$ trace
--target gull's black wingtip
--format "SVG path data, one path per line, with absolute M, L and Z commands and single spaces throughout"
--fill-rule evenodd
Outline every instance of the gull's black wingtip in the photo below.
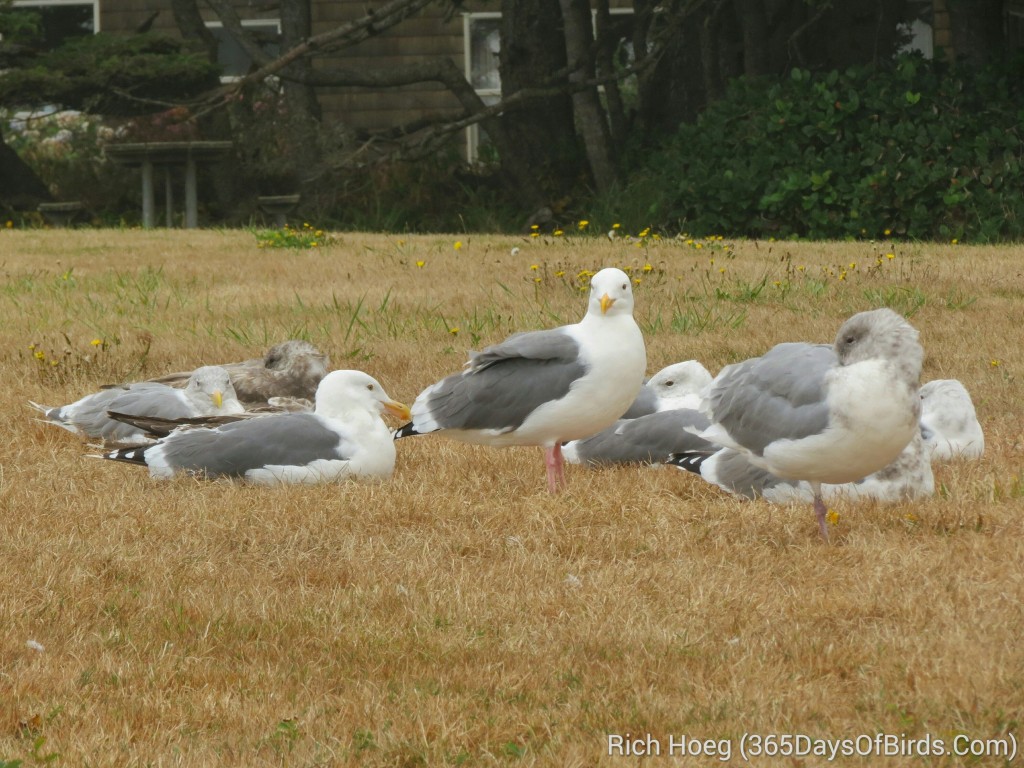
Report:
M 672 454 L 666 459 L 665 463 L 696 474 L 701 474 L 701 466 L 706 459 L 713 454 L 708 452 L 693 452 L 688 451 Z
M 415 430 L 412 421 L 396 429 L 394 436 L 395 440 L 405 437 L 423 434 Z

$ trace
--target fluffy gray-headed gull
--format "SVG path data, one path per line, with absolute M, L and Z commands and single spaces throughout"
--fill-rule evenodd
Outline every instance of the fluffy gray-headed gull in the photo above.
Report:
M 515 334 L 499 344 L 471 354 L 466 369 L 426 388 L 413 402 L 411 422 L 397 431 L 396 437 L 440 431 L 460 440 L 494 446 L 535 445 L 544 447 L 549 491 L 557 492 L 564 483 L 562 443 L 595 433 L 614 423 L 627 410 L 640 391 L 647 363 L 643 336 L 632 315 L 634 304 L 630 277 L 617 268 L 605 268 L 592 277 L 587 313 L 579 323 L 552 329 Z
M 804 481 L 785 480 L 754 464 L 748 454 L 723 447 L 717 451 L 705 452 L 690 449 L 671 456 L 668 463 L 700 475 L 706 480 L 735 495 L 752 499 L 761 498 L 774 503 L 814 502 L 814 492 L 809 483 Z M 931 448 L 927 445 L 919 431 L 892 463 L 865 478 L 842 484 L 821 483 L 822 500 L 829 502 L 840 501 L 872 500 L 892 502 L 925 498 L 934 494 L 934 478 L 930 458 Z
M 967 459 L 977 459 L 983 455 L 985 443 L 983 431 L 978 419 L 972 399 L 962 383 L 954 379 L 930 381 L 921 386 L 920 393 L 922 410 L 921 423 L 926 442 L 931 446 L 933 460 L 944 461 L 960 458 Z
M 271 347 L 263 357 L 221 365 L 229 372 L 239 401 L 247 408 L 264 405 L 276 398 L 298 398 L 312 400 L 319 384 L 330 368 L 329 358 L 309 342 L 301 340 L 288 340 Z M 150 380 L 154 382 L 181 387 L 193 372 L 186 371 L 169 374 Z
M 218 366 L 205 366 L 192 373 L 183 390 L 157 383 L 143 382 L 107 388 L 64 406 L 48 407 L 29 401 L 32 406 L 43 413 L 46 421 L 85 437 L 102 439 L 106 442 L 132 442 L 146 439 L 146 433 L 137 427 L 114 419 L 107 415 L 109 411 L 171 419 L 241 413 L 244 409 L 237 398 L 227 371 Z
M 348 478 L 377 479 L 389 477 L 393 471 L 396 453 L 391 431 L 380 416 L 386 410 L 403 420 L 409 418 L 408 407 L 390 398 L 377 380 L 362 371 L 340 370 L 325 375 L 316 392 L 314 412 L 273 414 L 239 421 L 213 428 L 182 428 L 152 446 L 122 449 L 103 454 L 103 458 L 148 466 L 153 478 L 169 478 L 181 472 L 213 478 L 238 478 L 260 485 L 324 483 Z
M 918 391 L 924 353 L 915 330 L 902 316 L 886 308 L 856 314 L 842 325 L 832 347 L 803 343 L 782 343 L 758 358 L 725 367 L 712 383 L 705 407 L 712 424 L 698 435 L 708 441 L 744 454 L 753 465 L 787 481 L 807 481 L 811 489 L 821 537 L 828 539 L 825 505 L 822 498 L 822 484 L 848 483 L 864 478 L 893 462 L 919 431 L 921 403 Z

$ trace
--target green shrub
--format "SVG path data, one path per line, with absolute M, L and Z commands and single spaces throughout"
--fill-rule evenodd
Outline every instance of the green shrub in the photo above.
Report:
M 906 55 L 884 70 L 863 68 L 814 74 L 797 68 L 782 82 L 742 79 L 734 83 L 724 99 L 710 106 L 695 124 L 683 126 L 670 142 L 643 163 L 624 197 L 645 203 L 647 218 L 700 235 L 723 232 L 759 237 L 828 239 L 871 238 L 885 234 L 916 239 L 991 241 L 1024 237 L 1024 168 L 1024 67 L 1020 61 L 980 72 Z

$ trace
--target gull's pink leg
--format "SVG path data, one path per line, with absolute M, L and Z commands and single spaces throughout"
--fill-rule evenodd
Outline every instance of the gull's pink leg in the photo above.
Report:
M 545 460 L 547 472 L 548 484 L 549 493 L 555 494 L 565 485 L 564 470 L 564 465 L 560 443 L 556 443 L 553 447 L 545 448 Z
M 826 516 L 827 510 L 822 498 L 820 490 L 820 485 L 813 484 L 814 496 L 814 508 L 819 527 L 819 530 L 822 538 L 827 544 L 829 541 L 829 536 Z

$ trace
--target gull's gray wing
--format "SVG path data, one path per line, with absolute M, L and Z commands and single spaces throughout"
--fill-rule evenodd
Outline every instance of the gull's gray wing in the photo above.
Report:
M 709 396 L 711 419 L 725 429 L 735 442 L 760 456 L 767 445 L 777 440 L 803 438 L 824 431 L 830 421 L 825 380 L 826 373 L 839 364 L 831 346 L 800 343 L 785 343 L 776 346 L 763 356 L 726 367 L 713 384 Z
M 658 410 L 659 400 L 658 395 L 654 389 L 648 386 L 645 382 L 633 403 L 622 417 L 624 419 L 633 419 L 650 414 L 654 413 Z
M 109 441 L 125 440 L 139 436 L 139 431 L 136 427 L 111 419 L 108 415 L 108 409 L 132 414 L 159 416 L 163 418 L 175 418 L 194 415 L 193 411 L 181 391 L 159 384 L 144 382 L 124 388 L 104 389 L 60 410 L 61 418 L 77 427 L 87 435 Z
M 574 441 L 568 444 L 579 463 L 602 464 L 625 463 L 664 463 L 671 454 L 713 450 L 716 446 L 688 431 L 689 427 L 699 431 L 709 427 L 709 421 L 702 413 L 687 408 L 654 413 L 629 420 L 623 419 L 610 427 L 586 439 Z
M 226 476 L 244 476 L 247 471 L 273 465 L 303 466 L 319 459 L 336 460 L 350 458 L 348 448 L 337 432 L 329 428 L 315 414 L 289 413 L 237 421 L 214 429 L 193 429 L 173 433 L 163 441 L 146 452 L 160 450 L 166 463 L 175 469 L 200 471 L 211 477 Z
M 468 371 L 445 378 L 421 394 L 428 417 L 442 429 L 481 429 L 508 430 L 516 429 L 542 404 L 565 397 L 575 381 L 587 373 L 588 367 L 579 357 L 579 346 L 573 338 L 559 329 L 516 334 L 500 344 L 472 354 Z M 414 426 L 417 426 L 417 406 L 413 405 Z

